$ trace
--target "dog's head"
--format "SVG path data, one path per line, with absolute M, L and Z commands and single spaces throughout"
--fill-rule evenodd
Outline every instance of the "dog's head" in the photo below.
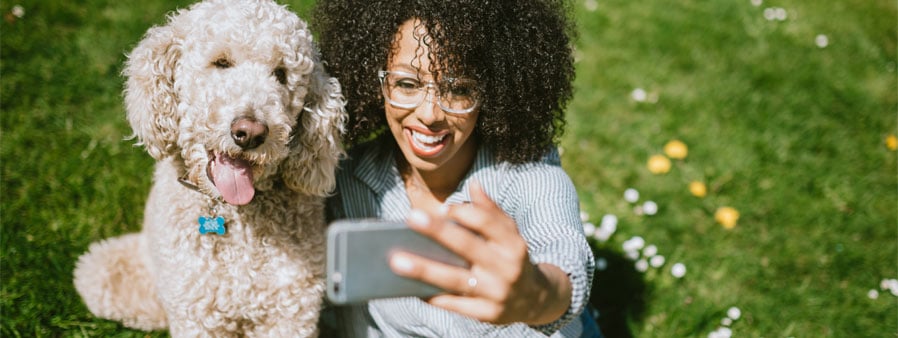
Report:
M 312 195 L 325 196 L 335 187 L 334 170 L 342 153 L 341 136 L 345 114 L 343 100 L 338 82 L 325 74 L 306 24 L 286 8 L 269 0 L 207 0 L 173 14 L 165 25 L 151 28 L 129 56 L 124 72 L 126 78 L 125 99 L 128 119 L 138 140 L 157 161 L 172 156 L 183 164 L 182 177 L 206 193 L 236 205 L 248 204 L 256 190 L 268 190 L 280 178 L 289 189 Z

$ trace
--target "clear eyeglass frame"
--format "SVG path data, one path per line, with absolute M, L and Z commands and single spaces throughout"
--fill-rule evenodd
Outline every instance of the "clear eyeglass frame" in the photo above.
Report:
M 407 109 L 414 109 L 424 102 L 426 98 L 430 88 L 432 88 L 437 102 L 440 108 L 444 111 L 453 114 L 461 115 L 470 113 L 479 107 L 480 103 L 480 90 L 478 89 L 474 80 L 462 78 L 446 78 L 438 82 L 429 81 L 420 81 L 416 75 L 409 73 L 398 71 L 391 71 L 379 70 L 378 75 L 381 85 L 382 93 L 386 101 L 390 104 L 398 108 Z M 404 101 L 393 94 L 395 85 L 390 83 L 390 75 L 394 75 L 398 76 L 402 79 L 413 79 L 416 83 L 415 88 L 408 88 L 415 92 Z M 467 85 L 469 90 L 473 90 L 474 93 L 470 95 L 457 95 L 450 92 L 448 96 L 441 88 L 448 88 L 457 87 L 459 83 Z

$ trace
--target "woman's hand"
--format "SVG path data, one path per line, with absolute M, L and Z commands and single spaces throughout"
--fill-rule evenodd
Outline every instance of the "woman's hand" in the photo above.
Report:
M 407 222 L 410 227 L 431 238 L 458 254 L 470 263 L 470 270 L 433 261 L 406 253 L 396 253 L 391 258 L 390 265 L 397 274 L 425 282 L 452 292 L 431 297 L 428 302 L 433 305 L 483 321 L 499 324 L 522 322 L 532 325 L 547 324 L 561 317 L 570 306 L 571 286 L 568 276 L 559 268 L 550 264 L 531 264 L 525 240 L 520 234 L 514 220 L 506 214 L 487 196 L 478 183 L 472 181 L 469 190 L 472 203 L 451 206 L 441 214 L 428 214 L 419 210 L 412 211 Z

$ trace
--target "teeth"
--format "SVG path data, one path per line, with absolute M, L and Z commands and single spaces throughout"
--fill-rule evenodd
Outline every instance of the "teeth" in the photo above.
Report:
M 415 141 L 420 144 L 435 144 L 441 142 L 446 136 L 445 134 L 440 136 L 432 136 L 421 134 L 415 131 L 411 131 L 412 135 Z

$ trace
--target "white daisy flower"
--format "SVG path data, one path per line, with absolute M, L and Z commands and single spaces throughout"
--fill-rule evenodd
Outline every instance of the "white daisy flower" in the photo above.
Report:
M 647 245 L 643 250 L 643 255 L 646 257 L 651 257 L 656 256 L 656 255 L 658 251 L 657 247 L 654 245 Z
M 612 233 L 615 230 L 618 222 L 618 218 L 615 215 L 611 214 L 607 214 L 602 217 L 600 224 L 600 227 L 612 229 Z
M 644 89 L 640 88 L 636 88 L 631 92 L 631 96 L 635 101 L 640 102 L 644 102 L 647 98 L 648 94 L 647 93 Z
M 764 0 L 751 0 L 751 4 L 756 7 L 762 5 L 763 1 Z
M 640 260 L 636 261 L 635 266 L 636 270 L 640 272 L 645 272 L 648 270 L 649 264 L 645 259 L 638 259 Z
M 741 310 L 737 307 L 733 306 L 735 307 L 730 307 L 727 312 L 727 317 L 733 320 L 738 320 L 741 316 Z
M 827 47 L 829 42 L 827 36 L 823 34 L 818 34 L 815 38 L 815 43 L 819 48 L 823 48 Z
M 883 280 L 882 280 L 880 285 L 883 290 L 888 290 L 892 291 L 893 295 L 897 290 L 898 292 L 898 280 L 894 279 L 885 279 Z
M 877 299 L 879 295 L 879 293 L 877 290 L 873 289 L 870 289 L 867 294 L 868 298 L 873 299 Z
M 599 271 L 603 271 L 607 269 L 608 263 L 606 259 L 602 257 L 600 257 L 596 259 L 595 265 L 597 270 Z
M 606 227 L 597 227 L 593 235 L 595 238 L 601 242 L 604 242 L 608 240 L 614 232 L 614 230 Z
M 665 261 L 665 257 L 661 255 L 658 255 L 651 257 L 649 261 L 650 265 L 654 268 L 659 268 L 664 265 Z
M 686 272 L 686 268 L 684 264 L 681 263 L 677 263 L 672 266 L 671 271 L 672 276 L 676 278 L 681 278 L 685 276 Z
M 584 211 L 581 211 L 580 214 L 580 218 L 582 222 L 587 222 L 589 219 L 589 214 Z
M 25 11 L 24 8 L 20 5 L 14 5 L 11 10 L 11 14 L 17 18 L 21 18 L 25 15 Z
M 624 193 L 624 200 L 630 203 L 634 203 L 639 200 L 639 192 L 635 189 L 631 188 L 627 188 Z
M 658 209 L 658 205 L 654 202 L 650 200 L 647 200 L 643 205 L 643 212 L 647 215 L 654 215 L 657 213 Z
M 637 251 L 642 249 L 645 245 L 645 241 L 642 237 L 638 236 L 634 236 L 622 244 L 624 251 Z
M 640 255 L 639 251 L 635 251 L 635 250 L 633 251 L 625 251 L 625 256 L 629 259 L 634 261 L 638 259 Z
M 779 7 L 775 9 L 775 18 L 780 21 L 785 21 L 787 18 L 787 11 L 783 8 L 779 8 Z
M 594 12 L 598 7 L 598 2 L 595 0 L 587 0 L 584 2 L 584 6 L 586 10 L 590 12 Z
M 776 9 L 774 8 L 765 8 L 763 12 L 763 15 L 766 20 L 771 21 L 775 20 L 776 18 Z
M 732 336 L 732 331 L 730 328 L 726 327 L 719 327 L 718 329 L 709 334 L 709 337 L 712 337 L 712 333 L 714 338 L 731 338 Z
M 588 222 L 584 222 L 586 223 L 583 223 L 583 228 L 584 234 L 588 235 L 586 236 L 594 234 L 596 227 L 593 223 Z
M 721 320 L 721 325 L 726 326 L 730 326 L 733 322 L 733 320 L 727 317 L 726 317 Z

